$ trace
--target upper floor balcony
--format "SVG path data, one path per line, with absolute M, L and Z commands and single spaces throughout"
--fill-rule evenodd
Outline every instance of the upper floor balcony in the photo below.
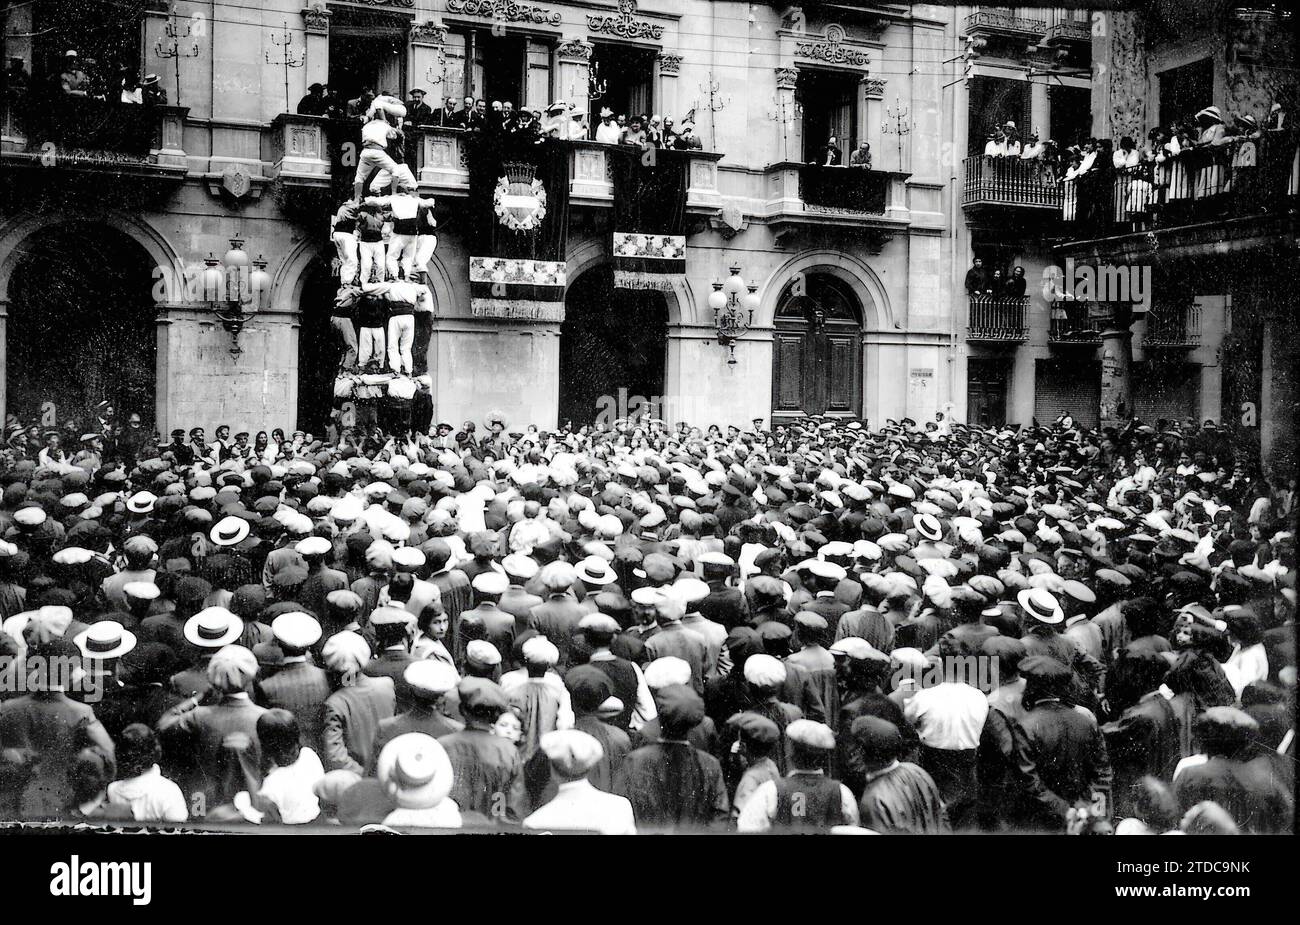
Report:
M 1086 20 L 1070 19 L 1059 19 L 1048 26 L 1045 36 L 1045 45 L 1090 45 L 1092 36 L 1090 23 Z
M 1062 300 L 1051 302 L 1048 344 L 1095 346 L 1100 344 L 1102 331 L 1114 314 L 1114 310 L 1108 303 L 1073 300 Z
M 876 231 L 886 235 L 907 227 L 909 220 L 906 182 L 911 173 L 875 170 L 858 167 L 823 166 L 785 161 L 769 165 L 766 171 L 767 216 L 777 234 L 782 235 L 798 227 L 825 227 Z
M 1028 339 L 1028 297 L 999 297 L 971 294 L 969 298 L 969 305 L 967 325 L 967 340 L 981 342 L 1022 343 Z
M 1044 161 L 1014 157 L 997 157 L 982 155 L 974 155 L 965 159 L 962 201 L 963 208 L 1012 207 L 1056 211 L 1062 207 L 1062 188 Z
M 360 126 L 354 122 L 285 113 L 277 117 L 271 127 L 271 175 L 291 188 L 306 189 L 334 188 L 342 196 L 352 183 L 356 154 L 360 149 Z M 422 194 L 457 197 L 469 195 L 469 131 L 435 126 L 418 126 L 407 133 L 404 155 L 416 178 Z M 572 204 L 599 207 L 612 207 L 614 190 L 610 153 L 616 146 L 581 140 L 560 142 L 570 148 L 570 197 Z M 688 168 L 687 211 L 712 215 L 722 208 L 717 181 L 717 163 L 724 155 L 714 152 L 690 151 Z
M 1284 131 L 1269 131 L 1257 141 L 1235 140 L 1220 146 L 1189 148 L 1174 156 L 1117 169 L 1099 159 L 1095 168 L 1076 178 L 1063 181 L 1062 215 L 1069 240 L 1057 249 L 1069 255 L 1124 256 L 1128 250 L 1139 251 L 1152 245 L 1189 249 L 1251 246 L 1279 233 L 1279 224 L 1293 224 L 1300 184 L 1300 158 L 1295 137 Z
M 1145 316 L 1145 328 L 1142 335 L 1142 345 L 1145 350 L 1166 349 L 1193 349 L 1199 346 L 1201 341 L 1202 309 L 1197 303 L 1179 305 L 1161 305 L 1153 307 Z
M 188 109 L 178 106 L 127 104 L 81 96 L 59 94 L 10 98 L 5 101 L 0 152 L 6 169 L 40 168 L 85 173 L 107 172 L 117 176 L 135 176 L 167 180 L 182 180 L 188 171 L 182 132 Z
M 987 8 L 978 10 L 967 16 L 964 31 L 966 35 L 1002 38 L 1020 38 L 1036 40 L 1044 36 L 1048 27 L 1047 20 L 1034 16 L 1019 15 L 1020 11 L 1014 8 Z

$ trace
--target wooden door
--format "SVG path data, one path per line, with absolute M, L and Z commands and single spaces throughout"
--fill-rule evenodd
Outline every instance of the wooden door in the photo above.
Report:
M 968 361 L 967 386 L 968 407 L 967 418 L 969 423 L 981 426 L 998 426 L 1005 423 L 1006 413 L 1006 389 L 1007 373 L 1006 362 L 1000 359 L 972 359 Z
M 851 297 L 840 284 L 813 276 L 806 279 L 807 294 L 787 298 L 776 318 L 773 345 L 773 415 L 795 417 L 828 414 L 858 417 L 861 410 L 861 333 L 859 317 Z

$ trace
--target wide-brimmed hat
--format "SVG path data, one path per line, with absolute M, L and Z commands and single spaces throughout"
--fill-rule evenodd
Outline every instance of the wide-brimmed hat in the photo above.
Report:
M 240 618 L 224 607 L 214 606 L 200 611 L 186 621 L 183 631 L 187 641 L 200 648 L 217 649 L 237 641 L 243 631 L 243 624 Z
M 919 535 L 928 540 L 936 542 L 942 539 L 943 529 L 941 522 L 934 515 L 927 513 L 918 513 L 913 521 L 913 525 Z
M 210 531 L 209 537 L 215 545 L 223 547 L 236 546 L 248 537 L 250 532 L 250 526 L 247 520 L 233 516 L 226 516 L 216 523 Z
M 85 658 L 100 660 L 118 658 L 135 648 L 137 641 L 136 636 L 117 621 L 105 620 L 93 624 L 74 637 L 74 642 Z
M 400 808 L 432 808 L 449 796 L 453 782 L 453 768 L 444 748 L 435 738 L 422 733 L 406 733 L 395 738 L 384 746 L 378 758 L 376 769 L 377 776 L 390 796 Z
M 1055 596 L 1046 588 L 1032 587 L 1017 592 L 1017 602 L 1031 617 L 1044 624 L 1053 625 L 1061 623 L 1064 618 L 1063 611 Z
M 126 507 L 130 512 L 138 514 L 151 513 L 157 500 L 157 496 L 148 490 L 136 492 L 126 501 Z

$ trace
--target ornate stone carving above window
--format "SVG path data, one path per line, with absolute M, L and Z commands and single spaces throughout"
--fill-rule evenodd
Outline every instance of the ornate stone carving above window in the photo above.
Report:
M 862 51 L 845 46 L 846 33 L 843 27 L 838 24 L 832 23 L 827 26 L 820 40 L 815 37 L 805 37 L 796 42 L 795 53 L 797 57 L 865 68 L 869 63 L 869 55 Z
M 637 7 L 636 0 L 619 0 L 619 11 L 618 15 L 586 14 L 587 24 L 590 32 L 607 34 L 626 39 L 647 39 L 658 40 L 663 37 L 665 26 L 634 18 Z
M 552 26 L 559 26 L 562 17 L 560 13 L 541 7 L 516 3 L 511 0 L 447 0 L 447 10 L 450 14 L 486 18 L 502 22 L 518 22 Z

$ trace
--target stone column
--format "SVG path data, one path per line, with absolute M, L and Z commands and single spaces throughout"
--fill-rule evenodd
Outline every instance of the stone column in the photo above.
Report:
M 654 110 L 666 118 L 671 118 L 676 122 L 684 113 L 681 107 L 679 93 L 679 78 L 682 59 L 682 54 L 660 53 L 657 57 L 655 71 L 655 96 L 653 104 Z
M 1050 111 L 1048 87 L 1046 83 L 1040 82 L 1032 82 L 1030 86 L 1030 115 L 1031 125 L 1026 127 L 1022 133 L 1022 139 L 1026 139 L 1031 131 L 1038 133 L 1040 140 L 1044 140 L 1050 137 Z
M 864 76 L 861 82 L 863 93 L 862 104 L 863 122 L 860 128 L 860 138 L 864 138 L 870 143 L 874 169 L 883 169 L 883 152 L 881 148 L 883 111 L 883 98 L 886 82 L 883 78 L 875 78 Z M 860 139 L 853 139 L 854 150 Z
M 580 37 L 570 37 L 563 40 L 556 48 L 557 73 L 556 94 L 571 103 L 576 111 L 586 113 L 589 109 L 589 82 L 590 62 L 594 47 Z
M 304 69 L 305 86 L 315 83 L 328 84 L 329 60 L 329 21 L 332 14 L 323 3 L 318 2 L 308 8 L 304 8 L 301 12 L 304 22 L 306 54 Z
M 410 32 L 410 47 L 408 57 L 407 87 L 412 88 L 423 88 L 426 92 L 426 103 L 436 110 L 441 108 L 443 99 L 449 92 L 443 87 L 446 82 L 446 69 L 442 51 L 446 30 L 440 22 L 430 20 L 412 25 Z
M 1120 427 L 1133 414 L 1130 370 L 1132 359 L 1132 332 L 1128 327 L 1112 321 L 1108 323 L 1101 336 L 1101 380 L 1099 418 L 1101 427 Z

